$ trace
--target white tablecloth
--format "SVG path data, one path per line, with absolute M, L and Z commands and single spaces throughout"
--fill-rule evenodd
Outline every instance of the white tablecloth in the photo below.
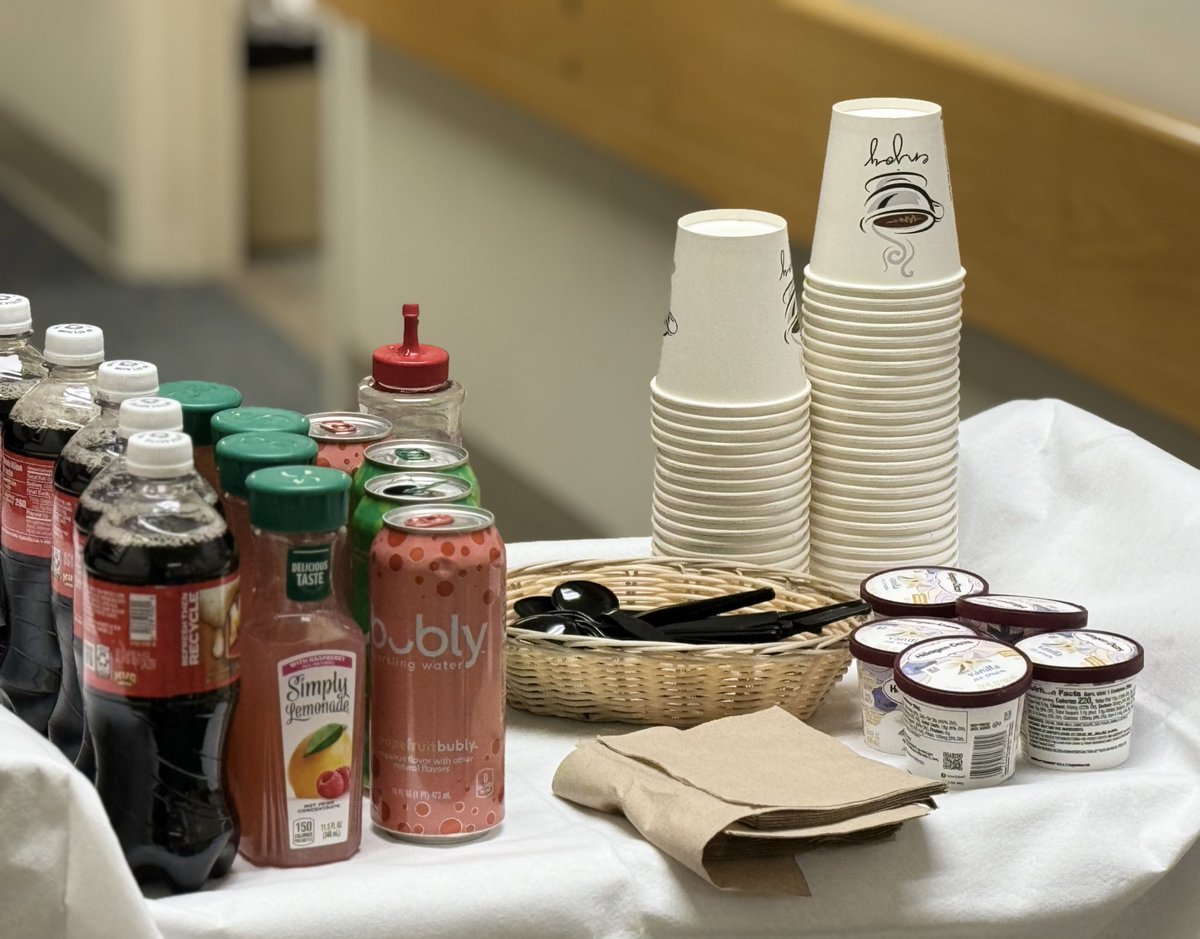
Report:
M 1092 625 L 1133 635 L 1146 646 L 1147 666 L 1139 687 L 1132 757 L 1125 766 L 1105 772 L 1066 774 L 1019 765 L 1016 775 L 1001 787 L 945 795 L 939 810 L 882 844 L 816 851 L 800 856 L 814 896 L 806 900 L 722 894 L 641 840 L 624 820 L 582 810 L 550 794 L 553 769 L 579 738 L 630 728 L 546 719 L 512 711 L 508 741 L 508 820 L 499 835 L 454 849 L 398 844 L 366 831 L 361 853 L 344 864 L 291 871 L 256 869 L 240 859 L 226 881 L 196 894 L 145 901 L 130 877 L 94 792 L 51 747 L 9 714 L 0 712 L 0 936 L 199 939 L 410 936 L 489 937 L 732 935 L 1050 937 L 1195 936 L 1200 918 L 1200 849 L 1192 849 L 1200 829 L 1200 713 L 1192 632 L 1200 578 L 1200 473 L 1119 428 L 1056 401 L 1008 404 L 963 423 L 961 464 L 962 564 L 987 575 L 994 590 L 1065 598 L 1089 606 Z M 633 556 L 647 551 L 646 539 L 510 545 L 512 565 L 550 559 Z M 862 752 L 854 688 L 848 676 L 811 720 Z

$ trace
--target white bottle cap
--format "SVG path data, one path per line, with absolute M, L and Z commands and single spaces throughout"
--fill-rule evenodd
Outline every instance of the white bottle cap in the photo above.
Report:
M 12 294 L 0 294 L 0 335 L 7 336 L 19 335 L 32 330 L 32 320 L 30 302 L 26 297 Z
M 97 365 L 104 360 L 103 331 L 98 327 L 82 324 L 60 324 L 47 328 L 43 357 L 49 364 L 78 366 Z
M 128 438 L 137 433 L 147 431 L 162 431 L 181 432 L 183 428 L 182 407 L 177 400 L 162 397 L 145 396 L 125 399 L 120 406 L 118 421 L 118 432 L 121 437 Z
M 157 393 L 159 385 L 157 367 L 151 363 L 137 360 L 110 360 L 102 363 L 98 369 L 97 388 L 97 397 L 112 402 L 120 402 L 132 397 L 152 395 Z
M 181 476 L 193 470 L 193 454 L 191 438 L 186 434 L 174 432 L 151 431 L 134 433 L 129 439 L 126 455 L 126 468 L 133 475 L 146 478 L 167 478 Z

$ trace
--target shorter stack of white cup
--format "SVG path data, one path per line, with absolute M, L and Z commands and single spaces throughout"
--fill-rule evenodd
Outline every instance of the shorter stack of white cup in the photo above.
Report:
M 813 494 L 810 514 L 813 574 L 851 585 L 877 570 L 913 563 L 955 564 L 958 552 L 957 464 L 959 385 L 958 359 L 964 273 L 959 259 L 940 108 L 933 103 L 901 99 L 868 99 L 835 105 L 810 266 L 806 267 L 801 309 L 805 366 L 812 382 Z
M 651 383 L 651 432 L 656 452 L 652 516 L 653 548 L 657 554 L 731 560 L 803 570 L 807 567 L 811 445 L 809 419 L 810 392 L 798 345 L 795 293 L 785 221 L 778 216 L 747 210 L 717 210 L 684 216 L 678 224 L 671 302 L 658 374 Z

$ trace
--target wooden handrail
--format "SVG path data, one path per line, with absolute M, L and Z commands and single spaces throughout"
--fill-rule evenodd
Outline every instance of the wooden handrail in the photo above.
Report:
M 707 204 L 761 207 L 785 215 L 796 240 L 805 241 L 815 216 L 830 105 L 840 99 L 878 95 L 924 97 L 943 104 L 962 253 L 968 272 L 966 315 L 972 323 L 1195 428 L 1200 428 L 1200 372 L 1190 359 L 1200 340 L 1200 278 L 1189 276 L 1200 237 L 1200 128 L 869 11 L 827 0 L 328 0 L 327 4 L 364 23 L 376 39 L 699 195 Z

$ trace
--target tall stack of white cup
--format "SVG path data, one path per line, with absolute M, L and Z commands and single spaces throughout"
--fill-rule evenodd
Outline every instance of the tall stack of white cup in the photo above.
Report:
M 804 360 L 812 385 L 813 484 L 810 516 L 812 573 L 853 585 L 877 570 L 913 563 L 955 564 L 958 550 L 957 461 L 961 303 L 965 271 L 961 268 L 940 107 L 930 102 L 906 99 L 860 99 L 834 105 L 810 264 L 805 270 L 801 309 Z
M 670 310 L 665 324 L 659 370 L 651 385 L 651 429 L 655 450 L 652 526 L 654 551 L 659 554 L 732 560 L 804 571 L 809 558 L 808 525 L 811 446 L 809 420 L 810 389 L 800 353 L 798 313 L 786 223 L 780 216 L 749 210 L 714 210 L 685 215 L 678 223 Z

